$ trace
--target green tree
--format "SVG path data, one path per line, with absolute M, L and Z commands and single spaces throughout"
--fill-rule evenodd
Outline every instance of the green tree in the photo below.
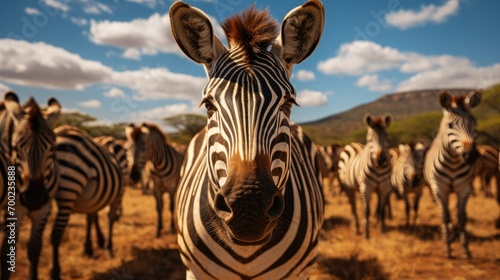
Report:
M 169 117 L 163 119 L 164 123 L 170 125 L 178 130 L 178 134 L 186 136 L 190 138 L 194 137 L 200 130 L 206 126 L 207 121 L 206 117 L 201 115 L 195 114 L 185 114 Z

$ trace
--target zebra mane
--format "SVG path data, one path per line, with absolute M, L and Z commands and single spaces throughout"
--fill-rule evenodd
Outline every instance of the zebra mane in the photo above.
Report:
M 29 126 L 33 132 L 38 132 L 41 127 L 41 121 L 43 118 L 43 116 L 39 107 L 35 100 L 34 100 L 32 96 L 23 106 L 27 111 L 27 118 L 29 125 Z
M 151 134 L 157 134 L 163 137 L 164 141 L 167 142 L 167 137 L 157 125 L 150 123 L 144 123 L 140 126 L 134 127 L 134 128 L 131 133 L 130 136 L 133 140 L 135 143 L 140 137 L 140 136 L 144 134 L 141 128 L 144 127 L 148 128 Z
M 381 129 L 385 129 L 385 127 L 383 119 L 380 117 L 374 117 L 373 120 L 373 124 L 374 128 Z
M 265 49 L 272 44 L 278 35 L 278 25 L 275 19 L 272 19 L 267 8 L 264 11 L 256 10 L 253 4 L 252 6 L 240 14 L 231 17 L 223 21 L 221 25 L 226 35 L 230 48 L 241 46 L 244 47 L 247 57 L 251 59 L 253 55 Z

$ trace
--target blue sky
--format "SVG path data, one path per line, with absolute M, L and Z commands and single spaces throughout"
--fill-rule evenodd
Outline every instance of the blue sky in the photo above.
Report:
M 7 0 L 2 3 L 0 31 L 0 91 L 11 89 L 17 92 L 23 101 L 32 95 L 43 105 L 49 96 L 54 96 L 62 103 L 64 110 L 84 112 L 96 117 L 103 123 L 149 121 L 159 123 L 166 116 L 195 112 L 203 114 L 202 109 L 197 109 L 206 77 L 202 67 L 186 58 L 177 47 L 170 33 L 168 10 L 173 1 L 163 0 L 53 0 L 23 1 Z M 303 106 L 292 109 L 292 119 L 297 122 L 316 120 L 374 100 L 384 94 L 415 89 L 466 87 L 481 88 L 500 82 L 500 1 L 442 0 L 427 1 L 405 0 L 376 0 L 330 1 L 324 0 L 326 19 L 322 39 L 314 53 L 305 61 L 294 67 L 292 82 L 298 93 L 298 102 Z M 253 2 L 240 0 L 194 0 L 185 2 L 201 9 L 208 14 L 218 35 L 224 39 L 219 23 L 227 17 L 245 9 Z M 280 22 L 288 11 L 304 2 L 303 1 L 255 1 L 257 8 L 269 8 L 272 15 Z

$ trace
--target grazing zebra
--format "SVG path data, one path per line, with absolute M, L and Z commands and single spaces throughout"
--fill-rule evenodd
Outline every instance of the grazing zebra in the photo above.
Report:
M 404 145 L 402 144 L 399 146 L 400 154 L 394 161 L 392 165 L 391 184 L 394 190 L 404 199 L 406 208 L 406 226 L 409 227 L 410 205 L 408 198 L 408 194 L 413 193 L 415 194 L 413 206 L 414 213 L 413 220 L 413 224 L 415 226 L 418 212 L 419 203 L 422 193 L 424 184 L 423 175 L 423 167 L 426 151 L 426 147 L 420 143 L 410 143 Z
M 499 151 L 492 147 L 487 145 L 477 145 L 477 151 L 479 152 L 479 156 L 474 166 L 474 172 L 475 176 L 479 176 L 481 180 L 481 188 L 488 199 L 493 197 L 491 186 L 494 177 L 495 179 L 496 177 L 497 185 L 500 181 L 500 170 L 498 169 L 499 163 L 498 154 L 499 156 Z
M 340 155 L 338 170 L 339 174 L 339 179 L 349 198 L 355 223 L 357 233 L 360 233 L 356 207 L 355 192 L 359 191 L 361 195 L 365 217 L 365 238 L 370 238 L 369 229 L 370 203 L 370 199 L 372 191 L 377 191 L 379 199 L 377 210 L 377 215 L 381 221 L 381 230 L 385 232 L 385 211 L 386 203 L 392 190 L 390 183 L 391 166 L 388 151 L 389 137 L 385 129 L 390 125 L 392 118 L 390 114 L 385 114 L 381 117 L 374 117 L 368 113 L 363 118 L 365 125 L 368 129 L 366 137 L 366 146 L 359 143 L 353 143 L 346 145 Z
M 439 102 L 443 110 L 443 115 L 438 132 L 427 153 L 424 164 L 424 177 L 431 190 L 434 199 L 440 207 L 442 215 L 442 223 L 441 228 L 447 251 L 447 257 L 452 257 L 450 229 L 451 221 L 448 206 L 448 197 L 451 192 L 456 192 L 458 197 L 458 231 L 462 247 L 469 259 L 471 255 L 468 245 L 467 235 L 465 230 L 466 222 L 466 204 L 472 189 L 472 184 L 474 177 L 473 163 L 478 156 L 475 146 L 475 132 L 477 124 L 476 118 L 472 115 L 471 110 L 477 107 L 481 101 L 481 93 L 472 90 L 468 95 L 453 96 L 447 91 L 441 91 L 439 95 Z
M 55 129 L 57 145 L 56 149 L 57 159 L 59 163 L 61 176 L 61 182 L 56 198 L 58 206 L 58 211 L 51 238 L 53 247 L 53 258 L 52 279 L 60 279 L 59 250 L 60 243 L 69 218 L 72 212 L 95 214 L 106 206 L 110 205 L 108 216 L 108 237 L 106 241 L 106 248 L 112 256 L 112 240 L 113 224 L 116 219 L 117 209 L 122 191 L 122 175 L 119 162 L 105 148 L 98 144 L 86 133 L 75 127 L 65 125 Z M 85 244 L 85 253 L 92 256 L 92 249 L 88 233 Z M 87 215 L 87 233 L 89 232 L 92 215 Z
M 315 159 L 316 147 L 299 126 L 290 123 L 290 112 L 297 94 L 289 81 L 293 65 L 302 61 L 312 53 L 320 39 L 324 22 L 324 9 L 321 2 L 312 0 L 292 10 L 284 19 L 280 34 L 276 23 L 267 12 L 251 8 L 240 14 L 227 19 L 222 23 L 229 45 L 228 50 L 214 33 L 208 17 L 200 10 L 178 1 L 170 7 L 170 18 L 173 35 L 178 45 L 188 57 L 204 66 L 209 80 L 203 92 L 202 102 L 207 110 L 207 126 L 193 138 L 188 149 L 176 198 L 176 219 L 178 230 L 178 242 L 182 259 L 187 268 L 187 279 L 281 279 L 286 278 L 307 279 L 315 261 L 320 230 L 323 222 L 324 206 L 320 175 Z
M 168 192 L 170 199 L 170 208 L 172 216 L 171 223 L 171 230 L 175 232 L 175 225 L 173 220 L 174 206 L 174 198 L 179 180 L 181 167 L 185 154 L 185 148 L 173 143 L 169 143 L 164 133 L 156 125 L 143 123 L 142 126 L 136 127 L 131 123 L 126 129 L 127 142 L 126 147 L 131 170 L 130 173 L 131 178 L 134 183 L 141 182 L 143 171 L 146 167 L 146 162 L 150 161 L 154 167 L 149 169 L 150 179 L 153 183 L 153 191 L 155 198 L 158 217 L 158 223 L 156 236 L 160 237 L 161 231 L 163 227 L 163 193 Z
M 28 215 L 32 223 L 30 238 L 28 244 L 28 256 L 30 263 L 30 279 L 37 279 L 37 272 L 38 262 L 42 246 L 42 237 L 46 221 L 51 209 L 51 201 L 55 197 L 59 184 L 60 178 L 59 169 L 55 153 L 55 135 L 53 131 L 53 124 L 60 115 L 61 106 L 55 98 L 49 98 L 47 110 L 42 111 L 35 100 L 31 98 L 20 107 L 18 96 L 12 92 L 7 92 L 4 96 L 5 109 L 0 114 L 0 122 L 8 127 L 0 127 L 1 132 L 12 130 L 12 135 L 8 137 L 11 142 L 1 144 L 10 151 L 10 163 L 15 167 L 16 176 L 15 187 L 15 205 L 12 210 L 8 207 L 5 218 L 9 224 L 12 218 L 16 220 L 15 236 L 17 236 L 21 221 L 24 216 Z M 9 228 L 5 226 L 5 233 L 1 251 L 2 279 L 8 279 L 10 275 L 7 264 L 7 254 L 12 246 L 8 239 L 11 234 Z M 4 152 L 2 157 L 7 157 Z

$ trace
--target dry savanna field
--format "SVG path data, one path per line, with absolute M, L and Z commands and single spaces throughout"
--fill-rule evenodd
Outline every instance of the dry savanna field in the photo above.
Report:
M 393 196 L 391 200 L 393 212 L 393 219 L 387 221 L 388 230 L 385 234 L 381 233 L 374 216 L 371 221 L 371 239 L 367 240 L 355 234 L 349 205 L 346 195 L 334 195 L 326 189 L 326 215 L 318 251 L 317 265 L 310 279 L 484 279 L 500 279 L 500 230 L 495 229 L 494 223 L 499 213 L 499 207 L 494 199 L 487 198 L 478 190 L 476 196 L 471 197 L 467 206 L 468 220 L 467 229 L 469 233 L 473 259 L 468 260 L 460 249 L 458 240 L 453 243 L 455 259 L 444 258 L 444 244 L 440 236 L 440 213 L 426 189 L 422 198 L 419 216 L 416 228 L 405 228 L 404 203 Z M 124 214 L 114 227 L 114 257 L 108 257 L 104 250 L 98 248 L 94 237 L 94 257 L 90 258 L 84 256 L 85 216 L 81 214 L 72 215 L 61 246 L 62 279 L 184 279 L 184 269 L 177 250 L 176 237 L 165 229 L 160 238 L 155 238 L 156 214 L 154 198 L 150 195 L 143 195 L 141 190 L 127 188 L 124 198 Z M 26 245 L 30 229 L 30 222 L 25 218 L 19 237 L 16 270 L 11 279 L 27 279 L 29 263 L 27 257 Z M 45 231 L 43 252 L 40 259 L 39 272 L 40 279 L 49 279 L 52 262 L 52 249 L 50 243 L 50 234 L 54 217 L 54 212 Z M 456 223 L 456 196 L 451 196 L 450 207 L 453 213 L 452 220 Z M 166 225 L 171 217 L 166 207 L 164 219 Z M 105 214 L 102 210 L 100 221 L 104 229 Z M 372 195 L 372 205 L 375 206 L 376 198 Z M 361 203 L 357 203 L 361 214 Z

